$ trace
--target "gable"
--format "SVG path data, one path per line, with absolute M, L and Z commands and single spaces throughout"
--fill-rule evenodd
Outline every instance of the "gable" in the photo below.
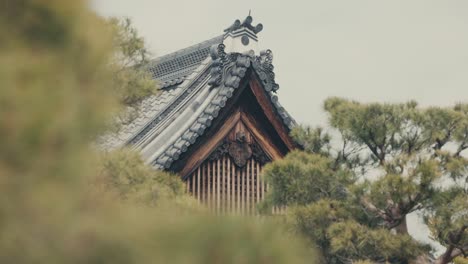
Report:
M 289 129 L 282 121 L 282 119 L 270 100 L 268 95 L 259 81 L 257 74 L 252 69 L 242 81 L 241 86 L 227 103 L 219 114 L 217 118 L 213 120 L 211 127 L 183 154 L 179 158 L 170 168 L 170 170 L 179 174 L 184 178 L 197 169 L 205 160 L 213 158 L 213 155 L 219 155 L 220 150 L 226 154 L 240 167 L 248 159 L 252 157 L 263 165 L 266 161 L 270 161 L 280 159 L 296 146 L 289 136 Z
M 130 147 L 140 152 L 144 160 L 156 168 L 186 173 L 190 169 L 182 168 L 196 149 L 203 148 L 211 151 L 220 141 L 208 144 L 207 139 L 214 136 L 217 131 L 230 132 L 221 124 L 227 124 L 230 117 L 234 117 L 235 110 L 239 112 L 242 124 L 262 145 L 264 150 L 272 152 L 271 148 L 276 148 L 276 156 L 283 155 L 293 148 L 294 144 L 289 135 L 289 131 L 296 123 L 278 101 L 276 93 L 280 86 L 275 82 L 272 51 L 258 51 L 257 33 L 261 31 L 262 25 L 253 26 L 250 15 L 242 23 L 238 21 L 221 36 L 154 60 L 147 68 L 159 82 L 161 86 L 161 94 L 145 99 L 141 104 L 137 117 L 130 123 L 125 125 L 118 133 L 104 136 L 101 141 L 103 147 L 108 150 L 125 146 Z M 251 40 L 245 42 L 246 37 Z

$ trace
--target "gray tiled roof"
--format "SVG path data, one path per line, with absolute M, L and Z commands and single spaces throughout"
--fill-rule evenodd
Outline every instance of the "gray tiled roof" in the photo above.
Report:
M 239 86 L 242 79 L 248 70 L 252 69 L 258 76 L 284 124 L 289 128 L 295 125 L 295 121 L 291 117 L 279 103 L 275 92 L 279 87 L 275 82 L 272 61 L 272 55 L 270 51 L 262 52 L 258 57 L 251 53 L 246 54 L 234 53 L 227 54 L 224 52 L 223 37 L 220 36 L 168 55 L 153 60 L 148 67 L 154 78 L 159 80 L 162 87 L 161 92 L 157 95 L 149 97 L 141 102 L 141 109 L 136 118 L 129 124 L 124 126 L 118 133 L 107 135 L 101 138 L 100 143 L 105 149 L 112 149 L 128 145 L 140 150 L 144 159 L 158 168 L 164 169 L 169 167 L 207 130 Z
M 208 57 L 210 48 L 213 45 L 222 43 L 223 37 L 222 35 L 211 39 L 195 45 L 161 57 L 151 61 L 148 70 L 151 72 L 154 79 L 158 79 L 161 83 L 161 88 L 181 83 L 186 76 L 190 75 L 191 72 L 197 68 L 202 61 Z
M 271 62 L 271 52 L 257 57 L 252 54 L 225 54 L 223 50 L 223 44 L 218 46 L 219 52 L 213 52 L 212 57 L 213 62 L 210 71 L 210 80 L 205 87 L 212 88 L 213 95 L 198 113 L 195 118 L 191 120 L 191 124 L 185 129 L 183 133 L 172 142 L 155 157 L 153 156 L 151 160 L 153 165 L 158 168 L 163 169 L 169 168 L 174 161 L 178 159 L 183 152 L 187 151 L 188 147 L 196 142 L 197 138 L 204 134 L 207 128 L 211 126 L 212 121 L 217 117 L 219 113 L 236 89 L 238 89 L 241 81 L 250 67 L 253 67 L 259 75 L 261 80 L 269 95 L 272 103 L 276 108 L 278 114 L 288 128 L 292 128 L 296 123 L 279 103 L 277 97 L 272 90 L 278 89 L 277 85 L 265 69 Z M 269 62 L 264 64 L 266 57 L 269 57 Z
M 153 78 L 158 80 L 161 90 L 157 95 L 150 96 L 141 102 L 140 111 L 137 118 L 130 123 L 123 126 L 118 133 L 114 133 L 103 136 L 99 140 L 99 144 L 106 149 L 112 149 L 123 146 L 127 143 L 135 143 L 134 137 L 137 137 L 138 132 L 149 122 L 172 103 L 174 98 L 178 96 L 183 90 L 182 84 L 186 79 L 209 55 L 209 50 L 211 46 L 222 42 L 222 35 L 184 49 L 152 60 L 148 66 L 148 70 L 152 73 Z

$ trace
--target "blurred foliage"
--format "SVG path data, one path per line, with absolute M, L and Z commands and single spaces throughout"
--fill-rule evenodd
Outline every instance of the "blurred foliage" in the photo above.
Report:
M 158 89 L 156 81 L 152 79 L 151 73 L 146 68 L 150 54 L 145 45 L 144 39 L 140 36 L 129 18 L 114 18 L 107 19 L 108 28 L 111 29 L 112 35 L 113 56 L 109 67 L 113 72 L 113 87 L 120 103 L 125 107 L 117 116 L 115 125 L 118 130 L 119 125 L 128 123 L 132 121 L 140 110 L 140 102 L 146 97 L 157 94 Z
M 468 256 L 467 258 L 461 257 L 456 257 L 458 258 L 454 259 L 454 264 L 468 264 Z
M 170 173 L 156 170 L 143 162 L 138 152 L 128 149 L 121 149 L 110 152 L 101 154 L 100 165 L 100 172 L 97 177 L 93 179 L 92 185 L 100 192 L 106 192 L 119 200 L 133 204 L 138 204 L 151 207 L 160 207 L 169 206 L 173 209 L 177 208 L 183 210 L 191 210 L 202 213 L 203 209 L 198 202 L 185 192 L 184 185 L 179 176 Z
M 337 141 L 341 146 L 332 149 L 330 135 L 320 128 L 298 127 L 290 133 L 303 148 L 304 152 L 292 152 L 283 159 L 266 166 L 263 175 L 272 188 L 261 208 L 265 212 L 269 207 L 280 205 L 290 207 L 288 221 L 294 231 L 305 236 L 317 244 L 324 256 L 326 263 L 346 263 L 357 261 L 400 263 L 418 263 L 429 256 L 431 249 L 409 237 L 406 216 L 416 211 L 421 211 L 434 239 L 446 247 L 446 252 L 437 258 L 437 263 L 450 263 L 455 257 L 468 253 L 468 213 L 468 161 L 466 157 L 468 146 L 468 104 L 458 104 L 450 108 L 431 107 L 425 109 L 417 107 L 415 102 L 396 104 L 362 103 L 339 98 L 328 98 L 323 106 L 329 117 L 329 123 L 339 137 Z
M 190 199 L 183 194 L 181 182 L 170 174 L 152 171 L 135 153 L 125 150 L 104 154 L 97 153 L 93 145 L 94 139 L 108 127 L 104 124 L 126 101 L 115 91 L 114 68 L 110 66 L 115 58 L 115 52 L 112 47 L 114 35 L 107 22 L 93 14 L 82 1 L 36 0 L 5 0 L 0 5 L 0 145 L 0 258 L 1 263 L 313 263 L 315 255 L 298 240 L 288 235 L 275 225 L 269 223 L 208 216 L 186 210 L 170 210 L 180 205 L 172 200 L 187 199 L 183 206 L 190 206 Z

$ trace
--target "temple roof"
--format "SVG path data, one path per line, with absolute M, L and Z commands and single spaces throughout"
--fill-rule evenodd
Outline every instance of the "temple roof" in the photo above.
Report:
M 156 59 L 149 64 L 148 69 L 154 78 L 159 81 L 161 92 L 143 100 L 137 117 L 130 123 L 122 127 L 118 133 L 105 135 L 100 141 L 102 146 L 107 149 L 113 149 L 125 146 L 129 146 L 139 150 L 146 161 L 161 169 L 168 168 L 207 130 L 220 111 L 238 88 L 247 71 L 252 70 L 257 75 L 276 110 L 278 115 L 288 129 L 294 126 L 295 122 L 280 104 L 275 93 L 279 87 L 275 82 L 272 62 L 273 56 L 270 50 L 255 53 L 257 41 L 256 34 L 262 30 L 263 25 L 251 26 L 252 19 L 249 15 L 242 24 L 238 20 L 222 35 Z

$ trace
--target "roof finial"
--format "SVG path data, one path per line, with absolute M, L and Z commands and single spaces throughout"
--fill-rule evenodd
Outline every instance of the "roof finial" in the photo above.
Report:
M 251 16 L 251 11 L 249 8 L 249 15 L 245 18 L 243 22 L 237 19 L 230 27 L 224 30 L 225 33 L 228 33 L 233 32 L 241 28 L 247 28 L 253 32 L 255 34 L 259 33 L 263 29 L 263 25 L 261 23 L 254 26 L 252 25 L 253 19 Z

